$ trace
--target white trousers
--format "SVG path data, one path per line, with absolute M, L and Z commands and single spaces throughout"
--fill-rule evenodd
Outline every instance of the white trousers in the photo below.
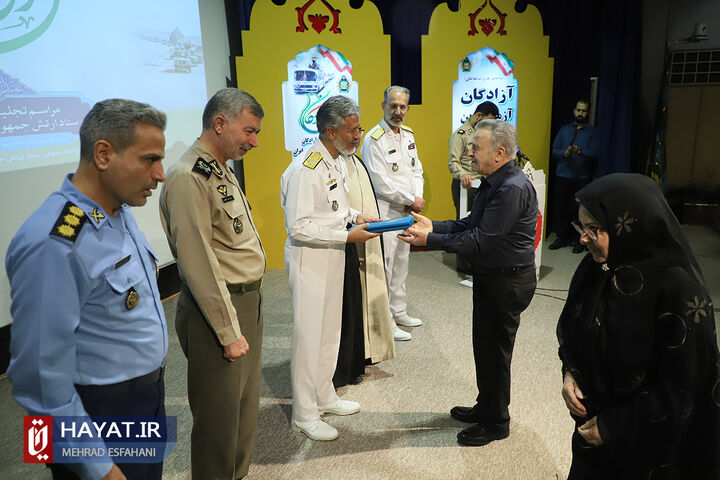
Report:
M 406 312 L 407 306 L 407 297 L 405 285 L 408 272 L 410 245 L 397 238 L 399 231 L 392 231 L 382 233 L 384 248 L 385 272 L 388 288 L 389 305 L 393 317 Z M 404 210 L 405 206 L 392 204 L 382 201 L 378 201 L 379 213 L 382 219 L 390 219 L 402 217 L 407 215 Z
M 309 422 L 319 418 L 318 406 L 334 404 L 338 399 L 332 381 L 337 361 L 340 340 L 345 259 L 344 245 L 329 247 L 312 247 L 285 244 L 285 263 L 292 295 L 293 313 L 293 324 L 291 370 L 291 378 L 293 398 L 292 409 L 292 419 L 299 422 Z

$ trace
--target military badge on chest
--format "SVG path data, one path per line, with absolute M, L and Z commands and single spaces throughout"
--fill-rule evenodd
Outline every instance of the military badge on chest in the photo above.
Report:
M 236 217 L 233 222 L 233 227 L 236 234 L 239 234 L 243 232 L 244 228 L 243 224 L 240 218 L 241 217 Z
M 393 163 L 391 168 L 393 172 L 397 172 L 399 168 L 397 163 Z
M 133 309 L 138 305 L 139 301 L 139 295 L 135 289 L 131 287 L 128 293 L 125 303 L 127 310 L 131 310 Z
M 234 196 L 232 195 L 228 195 L 227 196 L 228 190 L 226 185 L 220 185 L 217 187 L 217 191 L 221 194 L 223 203 L 226 203 L 234 200 Z

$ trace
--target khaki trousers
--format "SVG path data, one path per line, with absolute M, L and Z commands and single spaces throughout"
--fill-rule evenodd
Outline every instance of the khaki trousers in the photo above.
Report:
M 188 397 L 193 420 L 191 439 L 191 462 L 192 478 L 206 480 L 235 480 L 247 475 L 254 444 L 258 420 L 261 370 L 261 355 L 263 324 L 261 309 L 261 294 L 259 290 L 245 293 L 230 294 L 239 320 L 240 328 L 250 347 L 244 356 L 231 363 L 223 357 L 224 349 L 187 288 L 184 284 L 178 301 L 176 320 L 176 329 L 182 349 L 188 361 Z

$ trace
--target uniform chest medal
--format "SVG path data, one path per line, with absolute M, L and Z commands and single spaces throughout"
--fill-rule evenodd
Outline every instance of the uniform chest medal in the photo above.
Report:
M 238 217 L 234 219 L 233 223 L 233 227 L 236 234 L 239 234 L 243 232 L 244 228 L 243 224 L 240 218 L 241 217 Z
M 224 197 L 227 196 L 227 186 L 225 185 L 220 185 L 217 187 L 217 191 Z
M 399 168 L 397 163 L 393 163 L 392 167 L 392 171 L 395 172 L 397 172 Z
M 331 206 L 331 207 L 333 211 L 337 211 L 339 207 L 337 200 L 333 200 Z
M 139 295 L 135 289 L 131 288 L 126 299 L 125 303 L 127 310 L 131 310 L 135 308 L 139 302 Z

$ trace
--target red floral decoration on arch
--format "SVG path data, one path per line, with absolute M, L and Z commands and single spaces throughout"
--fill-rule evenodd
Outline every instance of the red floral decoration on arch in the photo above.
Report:
M 470 29 L 468 32 L 468 36 L 473 36 L 479 33 L 476 24 L 480 26 L 480 30 L 488 37 L 493 31 L 499 21 L 499 26 L 497 33 L 502 36 L 507 34 L 505 27 L 505 21 L 507 14 L 502 12 L 493 4 L 492 0 L 487 0 L 473 13 L 467 14 L 470 18 Z M 491 18 L 487 17 L 478 19 L 478 15 L 488 6 L 497 16 L 497 18 Z
M 318 13 L 314 13 L 307 16 L 312 28 L 319 34 L 325 29 L 331 16 Z M 296 27 L 296 31 L 301 33 L 308 30 L 305 20 L 306 13 L 310 6 L 314 4 L 316 0 L 309 0 L 301 7 L 295 7 L 298 17 L 298 26 Z M 329 2 L 325 0 L 321 0 L 321 3 L 327 8 L 333 19 L 333 21 L 329 30 L 335 34 L 340 34 L 341 30 L 339 27 L 339 15 L 341 11 L 332 7 Z

